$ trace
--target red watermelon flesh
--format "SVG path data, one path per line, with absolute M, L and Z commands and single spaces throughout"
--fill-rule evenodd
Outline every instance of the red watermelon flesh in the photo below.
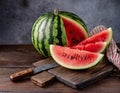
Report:
M 100 32 L 100 33 L 94 35 L 86 39 L 79 43 L 79 45 L 84 45 L 90 43 L 101 42 L 105 42 L 109 43 L 111 41 L 112 37 L 112 30 L 113 29 L 109 28 L 105 30 Z
M 70 47 L 77 44 L 82 41 L 86 39 L 88 37 L 88 33 L 87 32 L 81 25 L 83 23 L 80 24 L 69 18 L 65 17 L 62 16 L 62 20 L 64 24 L 67 37 L 67 43 L 69 47 Z
M 107 42 L 98 42 L 94 43 L 90 43 L 85 45 L 77 45 L 70 48 L 74 49 L 85 50 L 87 51 L 100 53 L 104 51 L 107 46 Z
M 69 47 L 65 47 L 56 45 L 50 45 L 50 49 L 51 55 L 56 62 L 60 65 L 66 68 L 71 69 L 79 70 L 80 69 L 86 69 L 91 67 L 94 66 L 100 62 L 103 57 L 103 54 L 95 53 L 82 50 L 74 49 L 70 49 Z

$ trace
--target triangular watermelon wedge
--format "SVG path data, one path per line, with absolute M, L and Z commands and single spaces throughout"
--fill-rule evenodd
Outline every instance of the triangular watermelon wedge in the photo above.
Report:
M 64 27 L 66 34 L 67 43 L 68 47 L 70 47 L 77 44 L 82 41 L 86 39 L 87 37 L 88 39 L 88 37 L 87 29 L 85 24 L 81 19 L 81 23 L 78 19 L 78 18 L 75 17 L 73 21 L 73 19 L 68 17 L 69 16 L 64 15 L 64 16 L 61 15 L 64 26 Z
M 107 46 L 107 42 L 98 42 L 94 43 L 90 43 L 83 45 L 79 45 L 79 44 L 70 48 L 74 49 L 85 50 L 91 52 L 102 53 L 105 49 Z
M 101 32 L 94 35 L 86 39 L 79 43 L 77 44 L 79 45 L 83 45 L 91 43 L 100 42 L 107 42 L 109 45 L 110 40 L 111 42 L 112 36 L 112 28 L 108 28 L 108 29 L 101 31 Z
M 74 49 L 70 49 L 69 47 L 65 47 L 56 45 L 50 45 L 50 49 L 51 55 L 56 62 L 60 65 L 66 68 L 71 69 L 78 70 L 82 69 L 86 69 L 94 66 L 100 62 L 104 55 L 102 54 L 90 52 L 82 50 Z

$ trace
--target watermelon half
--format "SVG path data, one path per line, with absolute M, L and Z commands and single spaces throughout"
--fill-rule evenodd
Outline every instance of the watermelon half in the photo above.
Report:
M 70 47 L 77 44 L 87 38 L 88 38 L 87 28 L 85 24 L 80 17 L 79 17 L 73 13 L 63 11 L 59 11 L 57 10 L 55 11 L 49 12 L 42 15 L 36 20 L 32 28 L 31 39 L 32 39 L 32 43 L 39 53 L 45 56 L 50 56 L 50 49 L 49 45 L 52 44 L 65 46 L 69 46 Z
M 82 50 L 72 49 L 68 48 L 70 47 L 66 47 L 55 45 L 50 45 L 50 49 L 51 55 L 56 62 L 62 66 L 69 69 L 79 70 L 82 69 L 86 69 L 94 66 L 100 62 L 104 55 L 102 54 L 90 52 Z
M 107 42 L 98 42 L 94 43 L 90 43 L 85 45 L 77 45 L 70 48 L 74 49 L 85 50 L 91 52 L 102 53 L 105 49 L 107 46 Z
M 110 40 L 111 42 L 112 36 L 112 28 L 107 28 L 109 29 L 104 30 L 99 33 L 92 36 L 86 39 L 79 43 L 79 45 L 83 45 L 91 43 L 100 42 L 107 42 L 109 45 Z

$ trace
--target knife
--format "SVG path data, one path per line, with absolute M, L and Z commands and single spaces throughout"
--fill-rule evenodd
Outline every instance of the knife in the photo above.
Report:
M 15 73 L 10 75 L 10 80 L 14 82 L 15 81 L 16 81 L 29 77 L 33 75 L 41 72 L 47 70 L 58 66 L 58 64 L 54 62 L 55 63 L 50 63 L 36 67 L 31 67 L 22 71 Z

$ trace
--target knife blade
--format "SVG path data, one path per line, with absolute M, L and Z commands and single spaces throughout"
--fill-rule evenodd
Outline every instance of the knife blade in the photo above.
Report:
M 58 66 L 58 64 L 54 62 L 55 63 L 51 63 L 43 65 L 36 67 L 31 67 L 27 69 L 23 70 L 19 72 L 14 73 L 10 75 L 10 80 L 14 82 L 20 80 L 24 79 L 25 78 L 29 77 L 33 75 L 41 72 L 47 70 Z

